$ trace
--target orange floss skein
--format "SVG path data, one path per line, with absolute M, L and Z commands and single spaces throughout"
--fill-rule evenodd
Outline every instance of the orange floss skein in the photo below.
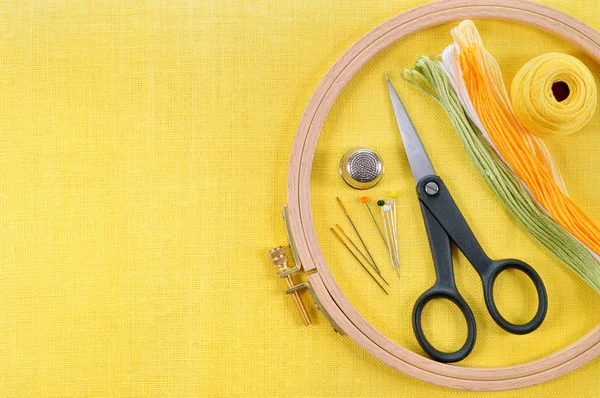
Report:
M 517 118 L 510 102 L 497 62 L 484 48 L 476 28 L 471 21 L 465 21 L 452 30 L 453 39 L 460 45 L 459 60 L 465 84 L 474 107 L 496 148 L 513 171 L 526 186 L 536 200 L 550 215 L 558 223 L 596 254 L 600 256 L 600 228 L 566 193 L 559 173 L 540 138 L 528 131 Z

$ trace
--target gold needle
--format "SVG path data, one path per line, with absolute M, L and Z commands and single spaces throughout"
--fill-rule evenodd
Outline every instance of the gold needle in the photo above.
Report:
M 341 234 L 351 245 L 372 268 L 376 271 L 376 270 L 371 262 L 365 255 L 347 235 L 339 224 L 335 224 L 335 226 L 339 231 Z
M 345 214 L 356 233 L 363 246 L 371 260 L 371 261 L 375 268 L 378 274 L 382 274 L 381 273 L 377 265 L 368 249 L 365 244 L 353 222 L 350 217 L 347 211 L 338 196 L 336 199 L 340 207 Z
M 362 267 L 371 277 L 377 284 L 385 293 L 386 295 L 390 295 L 388 293 L 382 285 L 377 280 L 366 267 L 352 251 L 339 235 L 333 228 L 329 228 L 332 232 L 340 242 L 350 253 Z
M 375 267 L 370 262 L 366 257 L 358 248 L 353 241 L 352 241 L 338 224 L 336 224 L 336 226 L 342 234 L 356 250 L 375 271 L 377 271 Z M 381 279 L 389 286 L 389 284 L 381 274 L 378 274 Z

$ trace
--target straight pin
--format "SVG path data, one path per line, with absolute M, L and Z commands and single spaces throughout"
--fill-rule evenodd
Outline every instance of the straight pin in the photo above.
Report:
M 393 221 L 391 215 L 391 211 L 390 207 L 386 203 L 382 208 L 387 225 L 388 229 L 389 239 L 395 266 L 397 269 L 398 263 L 396 260 L 395 251 L 396 251 L 395 242 L 393 234 Z
M 395 199 L 389 198 L 385 201 L 390 208 L 390 217 L 392 221 L 392 228 L 394 244 L 395 252 L 395 256 L 397 267 L 398 275 L 399 273 L 399 263 L 398 248 L 397 229 L 397 225 L 396 220 L 397 222 L 396 214 Z
M 364 196 L 360 198 L 360 202 L 364 204 L 368 211 L 370 215 L 370 216 L 374 223 L 388 251 L 391 255 L 391 253 L 390 249 L 376 220 L 372 212 L 368 203 L 368 198 Z
M 389 236 L 389 229 L 387 220 L 383 207 L 386 203 L 382 200 L 379 200 L 377 203 L 381 210 L 382 221 L 383 221 L 385 233 L 386 240 L 386 244 L 389 250 L 390 263 L 392 267 L 392 270 L 396 269 L 395 268 L 395 261 L 393 258 L 392 251 L 392 247 L 391 240 Z

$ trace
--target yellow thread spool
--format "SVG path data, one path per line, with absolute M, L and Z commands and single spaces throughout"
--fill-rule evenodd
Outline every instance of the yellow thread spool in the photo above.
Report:
M 534 58 L 525 64 L 518 72 L 514 78 L 511 87 L 511 101 L 517 117 L 526 128 L 533 133 L 541 136 L 550 135 L 566 135 L 571 134 L 579 130 L 589 122 L 595 111 L 597 103 L 597 91 L 595 81 L 591 73 L 585 65 L 575 57 L 560 53 L 548 53 Z

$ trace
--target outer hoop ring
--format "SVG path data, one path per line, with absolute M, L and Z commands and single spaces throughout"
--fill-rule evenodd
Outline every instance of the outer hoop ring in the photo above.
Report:
M 342 90 L 361 67 L 383 49 L 410 34 L 438 25 L 466 18 L 503 20 L 523 23 L 546 31 L 569 42 L 600 64 L 600 33 L 578 20 L 552 8 L 524 0 L 440 0 L 409 10 L 392 18 L 375 28 L 360 39 L 341 56 L 322 79 L 312 96 L 299 123 L 291 153 L 288 176 L 288 204 L 291 228 L 300 260 L 305 271 L 316 270 L 308 278 L 322 304 L 332 317 L 354 341 L 375 357 L 401 372 L 433 384 L 458 389 L 487 391 L 516 389 L 548 381 L 565 374 L 585 364 L 600 355 L 600 324 L 580 339 L 563 349 L 541 359 L 515 366 L 491 368 L 468 368 L 439 363 L 403 348 L 380 333 L 359 314 L 340 290 L 326 263 L 316 236 L 310 203 L 310 176 L 318 137 L 328 114 Z

